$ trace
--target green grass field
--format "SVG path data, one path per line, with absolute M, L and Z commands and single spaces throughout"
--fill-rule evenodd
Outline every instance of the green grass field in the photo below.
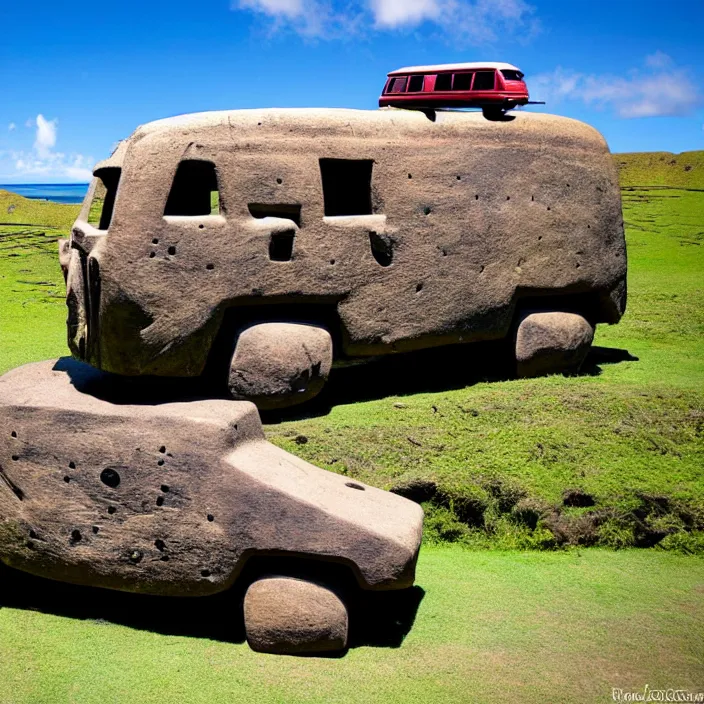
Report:
M 326 414 L 268 424 L 268 439 L 318 465 L 388 489 L 417 479 L 433 483 L 434 495 L 426 504 L 426 543 L 420 555 L 417 583 L 425 592 L 413 627 L 400 648 L 359 647 L 341 659 L 279 658 L 252 653 L 244 644 L 162 633 L 178 615 L 153 599 L 155 611 L 163 610 L 163 627 L 130 627 L 65 613 L 28 597 L 22 604 L 0 581 L 0 702 L 133 701 L 382 702 L 611 701 L 611 688 L 680 687 L 704 692 L 704 355 L 702 351 L 704 316 L 704 153 L 614 155 L 621 172 L 629 261 L 629 309 L 619 325 L 599 328 L 595 344 L 599 347 L 584 376 L 525 380 L 471 381 L 460 388 L 408 389 L 403 395 L 351 394 L 340 375 L 341 401 Z M 77 207 L 39 204 L 0 191 L 0 373 L 21 363 L 65 354 L 63 285 L 54 240 L 70 229 Z M 592 506 L 566 506 L 562 498 L 566 490 Z

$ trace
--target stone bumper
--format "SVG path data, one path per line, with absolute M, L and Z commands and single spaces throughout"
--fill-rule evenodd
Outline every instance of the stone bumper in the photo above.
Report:
M 200 596 L 224 590 L 232 585 L 247 560 L 254 555 L 282 555 L 348 564 L 363 589 L 398 589 L 412 585 L 422 529 L 422 509 L 408 500 L 312 466 L 265 441 L 256 408 L 248 402 L 214 400 L 179 403 L 120 403 L 120 386 L 124 382 L 75 361 L 65 359 L 20 367 L 0 378 L 0 560 L 13 567 L 45 577 L 76 583 L 151 594 Z

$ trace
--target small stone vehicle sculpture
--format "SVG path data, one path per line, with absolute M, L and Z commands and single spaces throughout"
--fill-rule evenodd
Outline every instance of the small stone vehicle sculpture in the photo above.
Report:
M 419 505 L 401 497 L 312 466 L 265 441 L 256 408 L 249 402 L 222 400 L 158 403 L 114 403 L 105 399 L 124 383 L 72 359 L 26 365 L 0 377 L 0 560 L 11 567 L 60 581 L 156 595 L 204 596 L 228 590 L 250 562 L 263 556 L 294 564 L 293 572 L 264 574 L 250 584 L 244 597 L 244 623 L 247 641 L 256 650 L 280 653 L 339 651 L 348 646 L 348 607 L 337 589 L 325 581 L 326 567 L 343 566 L 361 590 L 398 590 L 412 586 L 421 537 L 423 512 Z M 312 581 L 301 576 L 312 562 L 324 579 Z
M 141 127 L 100 165 L 69 240 L 61 244 L 61 261 L 67 276 L 68 339 L 75 357 L 105 371 L 132 376 L 207 377 L 228 385 L 233 398 L 252 400 L 262 409 L 288 406 L 314 397 L 325 384 L 333 364 L 358 362 L 393 353 L 482 340 L 504 340 L 514 347 L 518 374 L 524 376 L 578 369 L 589 349 L 597 323 L 617 323 L 626 303 L 626 254 L 616 169 L 604 140 L 593 128 L 573 120 L 541 114 L 521 114 L 490 122 L 477 113 L 441 112 L 434 116 L 403 110 L 272 109 L 204 113 L 161 120 Z

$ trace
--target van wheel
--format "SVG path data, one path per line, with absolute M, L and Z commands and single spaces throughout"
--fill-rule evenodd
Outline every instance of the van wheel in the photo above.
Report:
M 246 328 L 239 335 L 231 362 L 228 383 L 231 396 L 236 399 L 250 400 L 263 410 L 283 408 L 305 402 L 319 393 L 328 379 L 332 365 L 333 349 L 332 338 L 326 329 L 313 325 L 293 323 L 260 323 Z
M 556 312 L 528 312 L 521 317 L 516 331 L 515 344 L 515 351 L 517 366 L 517 376 L 525 378 L 560 373 L 577 373 L 588 353 L 594 337 L 594 327 L 582 316 L 574 313 Z
M 505 116 L 506 110 L 505 108 L 492 106 L 493 107 L 483 107 L 482 111 L 484 118 L 488 120 L 495 121 L 501 120 Z
M 343 651 L 347 647 L 349 628 L 348 610 L 337 594 L 330 589 L 314 582 L 289 577 L 273 576 L 260 579 L 251 584 L 244 597 L 244 623 L 247 642 L 253 650 L 266 653 L 287 654 L 329 653 Z

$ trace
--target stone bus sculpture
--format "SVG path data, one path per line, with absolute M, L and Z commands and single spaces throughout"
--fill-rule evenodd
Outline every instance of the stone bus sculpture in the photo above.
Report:
M 359 590 L 400 590 L 412 586 L 422 531 L 422 507 L 402 497 L 318 468 L 266 442 L 257 411 L 251 403 L 221 399 L 157 404 L 154 399 L 113 402 L 112 396 L 124 383 L 72 359 L 26 365 L 0 377 L 0 562 L 40 576 L 78 584 L 156 595 L 205 596 L 230 589 L 252 559 L 277 558 L 275 571 L 261 575 L 250 584 L 244 596 L 244 623 L 247 640 L 255 650 L 282 653 L 340 651 L 348 645 L 348 607 L 336 584 L 328 584 L 327 572 L 338 564 Z M 304 577 L 311 565 L 316 565 L 315 580 Z M 282 573 L 281 561 L 293 566 Z
M 518 374 L 524 376 L 578 369 L 589 349 L 597 323 L 616 323 L 624 312 L 626 297 L 626 256 L 617 173 L 604 140 L 593 128 L 573 120 L 541 114 L 521 114 L 491 122 L 476 113 L 384 110 L 276 109 L 203 113 L 161 120 L 142 126 L 95 170 L 95 179 L 61 256 L 67 279 L 69 345 L 76 358 L 116 374 L 180 377 L 215 376 L 234 398 L 253 400 L 260 408 L 282 407 L 309 399 L 321 390 L 333 364 L 367 360 L 375 356 L 450 344 L 504 339 L 514 347 Z M 101 212 L 91 219 L 91 207 L 98 188 L 104 192 Z

